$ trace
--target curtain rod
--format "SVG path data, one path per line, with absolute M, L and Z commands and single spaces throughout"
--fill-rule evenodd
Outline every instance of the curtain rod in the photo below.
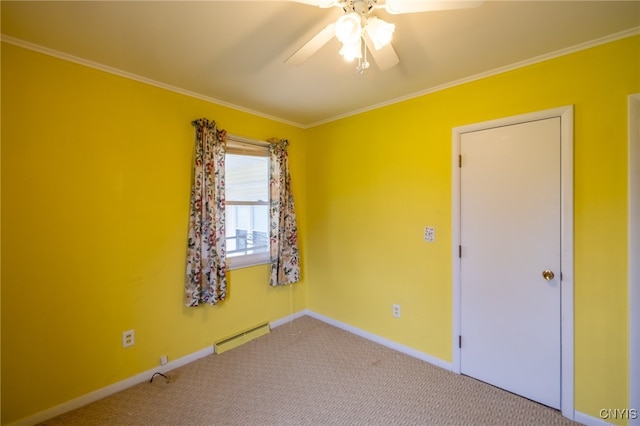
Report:
M 264 141 L 251 139 L 239 136 L 233 134 L 227 133 L 227 138 L 238 142 L 257 146 L 264 147 L 268 147 L 272 144 L 271 143 Z M 194 120 L 191 124 L 195 126 L 197 126 L 197 124 L 199 120 Z
M 265 141 L 250 139 L 239 136 L 233 134 L 227 133 L 227 138 L 238 142 L 264 147 L 269 147 L 271 144 Z

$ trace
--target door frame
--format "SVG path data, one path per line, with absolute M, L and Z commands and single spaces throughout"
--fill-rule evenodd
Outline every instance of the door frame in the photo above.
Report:
M 573 223 L 573 105 L 550 109 L 452 128 L 452 263 L 453 285 L 453 320 L 452 335 L 453 357 L 452 371 L 461 374 L 460 351 L 457 338 L 460 334 L 461 304 L 461 287 L 460 274 L 461 262 L 459 257 L 461 208 L 460 200 L 461 186 L 459 159 L 461 147 L 461 138 L 464 133 L 552 118 L 560 118 L 561 133 L 560 150 L 561 174 L 560 182 L 561 200 L 560 204 L 561 212 L 561 319 L 561 411 L 563 416 L 571 419 L 575 418 L 574 403 L 574 301 Z
M 629 95 L 628 100 L 628 237 L 628 278 L 629 286 L 628 290 L 629 330 L 629 408 L 640 409 L 640 276 L 640 160 L 640 93 Z M 634 419 L 629 419 L 629 425 L 640 425 L 640 414 Z

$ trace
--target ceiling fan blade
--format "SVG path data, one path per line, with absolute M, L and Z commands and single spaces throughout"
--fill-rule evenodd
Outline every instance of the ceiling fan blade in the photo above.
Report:
M 332 39 L 335 35 L 335 23 L 331 23 L 324 28 L 311 39 L 284 61 L 290 65 L 298 65 L 304 62 L 312 55 Z
M 364 37 L 367 49 L 373 58 L 379 70 L 384 71 L 394 66 L 399 63 L 399 59 L 393 47 L 390 43 L 378 50 L 375 49 L 374 44 L 370 37 L 365 33 Z
M 386 0 L 382 6 L 389 14 L 398 14 L 424 12 L 457 9 L 472 8 L 480 6 L 484 1 L 451 0 Z
M 328 8 L 337 5 L 337 1 L 333 0 L 289 0 L 287 1 L 294 2 L 316 6 L 323 8 Z

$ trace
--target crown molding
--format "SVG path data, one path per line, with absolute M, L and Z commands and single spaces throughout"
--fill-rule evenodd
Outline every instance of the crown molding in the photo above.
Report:
M 528 66 L 570 54 L 629 37 L 640 34 L 640 27 L 634 27 L 634 28 L 607 36 L 542 55 L 502 67 L 497 68 L 430 88 L 356 110 L 340 115 L 306 125 L 304 128 L 309 128 L 318 126 L 380 108 L 444 90 L 457 86 Z
M 588 42 L 582 43 L 502 67 L 497 68 L 416 92 L 325 119 L 307 124 L 295 122 L 247 108 L 154 80 L 95 62 L 2 34 L 0 40 L 4 42 L 27 49 L 109 73 L 191 97 L 239 111 L 302 129 L 308 129 L 373 110 L 444 90 L 457 86 L 556 58 L 618 40 L 640 34 L 640 27 L 635 27 L 630 29 L 593 40 Z
M 10 44 L 60 59 L 88 67 L 153 86 L 194 98 L 260 117 L 285 124 L 300 128 L 304 127 L 299 123 L 293 122 L 282 118 L 267 114 L 207 96 L 175 86 L 164 83 L 122 70 L 52 49 L 36 44 L 2 34 L 0 38 L 1 41 Z

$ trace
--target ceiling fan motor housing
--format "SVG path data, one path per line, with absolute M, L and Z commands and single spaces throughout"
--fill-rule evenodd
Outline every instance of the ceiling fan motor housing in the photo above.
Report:
M 364 18 L 372 11 L 374 7 L 377 2 L 376 0 L 348 0 L 343 2 L 342 3 L 342 7 L 345 13 L 351 13 L 355 12 Z
M 371 52 L 372 56 L 380 71 L 388 70 L 399 63 L 399 59 L 390 41 L 395 28 L 394 24 L 386 22 L 375 16 L 376 9 L 383 9 L 390 15 L 476 7 L 483 3 L 484 0 L 335 0 L 289 0 L 289 1 L 313 5 L 323 8 L 338 7 L 343 9 L 344 15 L 335 22 L 328 25 L 288 58 L 285 62 L 296 65 L 303 62 L 316 51 L 327 43 L 335 35 L 343 45 L 339 53 L 349 61 L 359 59 L 358 73 L 369 67 L 366 57 L 367 51 Z

